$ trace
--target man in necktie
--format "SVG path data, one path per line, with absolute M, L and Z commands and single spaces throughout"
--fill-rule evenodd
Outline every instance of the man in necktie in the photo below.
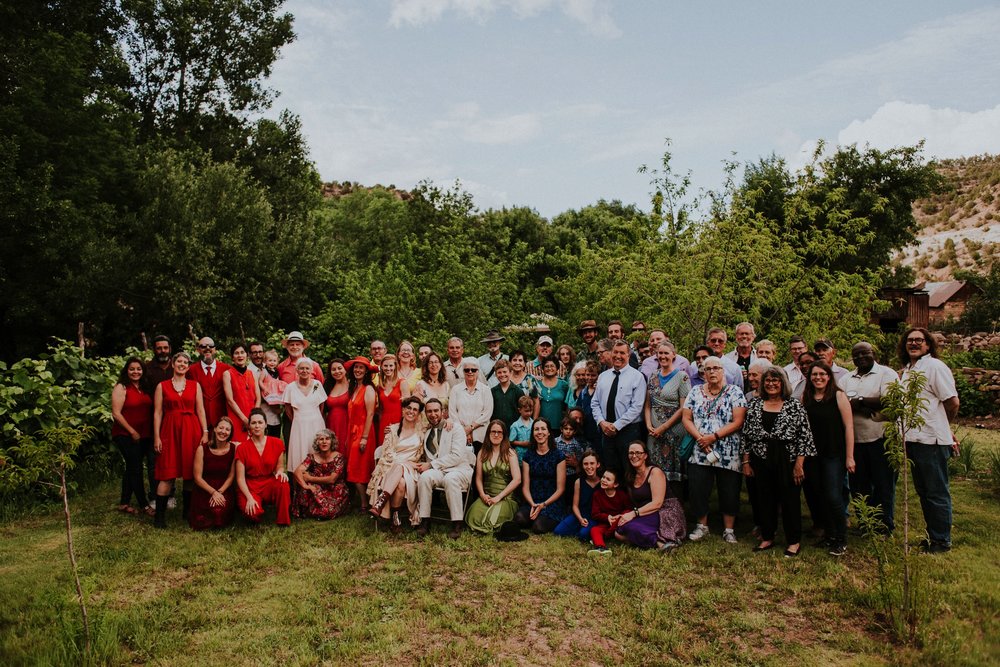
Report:
M 205 413 L 208 427 L 212 429 L 221 417 L 226 415 L 226 400 L 222 379 L 225 371 L 230 370 L 230 366 L 216 359 L 216 345 L 213 339 L 209 337 L 202 337 L 198 343 L 198 350 L 201 357 L 199 362 L 191 364 L 187 375 L 201 386 Z
M 421 521 L 417 529 L 418 536 L 426 536 L 429 530 L 433 489 L 444 488 L 446 501 L 452 523 L 452 530 L 448 533 L 451 539 L 459 538 L 464 518 L 463 492 L 469 489 L 472 480 L 474 457 L 471 447 L 466 444 L 464 426 L 453 420 L 450 429 L 445 429 L 442 404 L 438 399 L 432 398 L 427 401 L 424 414 L 428 422 L 428 429 L 425 438 L 425 461 L 418 464 L 417 469 L 420 473 L 418 481 L 418 502 Z
M 630 348 L 627 342 L 618 339 L 611 349 L 611 368 L 601 373 L 598 379 L 591 405 L 594 418 L 602 435 L 601 458 L 604 465 L 615 470 L 619 475 L 627 469 L 628 461 L 627 456 L 629 443 L 641 439 L 640 425 L 647 386 L 645 375 L 628 364 Z

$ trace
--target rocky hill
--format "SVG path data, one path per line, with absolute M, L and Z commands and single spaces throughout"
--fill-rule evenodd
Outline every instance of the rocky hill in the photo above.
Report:
M 985 273 L 1000 255 L 1000 156 L 985 155 L 969 158 L 946 160 L 939 163 L 939 170 L 947 182 L 945 191 L 914 203 L 914 215 L 920 227 L 917 245 L 907 248 L 896 258 L 897 262 L 913 267 L 917 275 L 917 282 L 949 280 L 958 269 L 969 269 Z

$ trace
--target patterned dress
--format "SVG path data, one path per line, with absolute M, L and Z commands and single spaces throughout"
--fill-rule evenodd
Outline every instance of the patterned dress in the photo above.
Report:
M 668 421 L 683 404 L 691 390 L 690 380 L 684 371 L 675 370 L 664 379 L 658 372 L 652 375 L 648 383 L 647 396 L 650 406 L 651 423 L 656 428 Z M 650 435 L 647 442 L 651 463 L 662 470 L 669 481 L 679 481 L 685 479 L 685 462 L 681 460 L 677 453 L 677 449 L 686 432 L 681 419 L 675 425 L 658 437 Z
M 747 404 L 744 393 L 741 388 L 734 385 L 724 385 L 722 390 L 716 398 L 710 398 L 704 390 L 705 384 L 691 390 L 685 401 L 684 407 L 691 410 L 694 424 L 701 433 L 706 434 L 715 432 L 733 422 L 734 408 L 745 408 Z M 706 460 L 707 454 L 699 447 L 695 447 L 687 463 L 720 468 L 741 474 L 742 463 L 740 452 L 742 437 L 740 431 L 724 437 L 714 445 L 713 450 L 720 456 L 720 460 L 713 464 Z
M 334 477 L 334 483 L 312 484 L 319 489 L 315 491 L 299 488 L 292 509 L 292 515 L 297 518 L 332 519 L 342 515 L 347 511 L 349 503 L 349 492 L 344 480 L 345 460 L 340 453 L 334 451 L 332 459 L 328 462 L 316 461 L 311 454 L 302 463 L 306 465 L 306 473 L 315 477 Z
M 557 469 L 559 464 L 565 460 L 565 456 L 556 448 L 552 446 L 546 454 L 542 455 L 531 449 L 524 455 L 523 465 L 528 465 L 530 477 L 530 490 L 532 499 L 537 503 L 545 502 L 557 489 Z M 560 498 L 542 510 L 539 516 L 543 516 L 551 520 L 557 525 L 566 516 L 567 510 L 564 498 Z M 521 509 L 530 512 L 530 505 L 525 504 Z

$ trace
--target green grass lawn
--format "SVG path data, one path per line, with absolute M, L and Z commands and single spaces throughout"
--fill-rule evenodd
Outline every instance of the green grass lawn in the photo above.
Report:
M 861 537 L 851 536 L 848 556 L 838 560 L 806 545 L 800 559 L 782 559 L 780 550 L 753 555 L 747 515 L 739 522 L 740 545 L 724 545 L 714 524 L 711 537 L 666 556 L 618 546 L 611 557 L 591 558 L 576 540 L 540 536 L 512 545 L 465 533 L 457 541 L 448 540 L 441 525 L 426 540 L 375 532 L 369 519 L 354 516 L 330 522 L 297 521 L 290 529 L 238 525 L 217 533 L 192 533 L 172 511 L 167 531 L 153 531 L 150 521 L 114 512 L 114 483 L 73 499 L 74 535 L 95 638 L 94 663 L 177 665 L 447 664 L 478 665 L 838 664 L 853 665 L 910 664 L 973 665 L 1000 664 L 1000 503 L 981 474 L 953 479 L 955 522 L 953 552 L 918 559 L 928 584 L 927 617 L 919 647 L 895 644 L 874 608 L 875 564 Z M 33 514 L 0 526 L 0 664 L 78 664 L 81 630 L 59 511 Z M 1000 432 L 963 429 L 958 434 L 976 441 L 980 468 L 986 468 L 986 451 L 1000 448 Z M 917 530 L 923 530 L 918 504 L 914 502 Z

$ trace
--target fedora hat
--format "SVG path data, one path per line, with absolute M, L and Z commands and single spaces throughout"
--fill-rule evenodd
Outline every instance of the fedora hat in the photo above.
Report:
M 303 350 L 309 347 L 310 343 L 303 335 L 300 331 L 291 331 L 286 337 L 282 339 L 281 343 L 282 347 L 287 349 L 288 343 L 294 341 L 303 342 Z
M 488 331 L 485 337 L 481 339 L 481 343 L 500 342 L 504 341 L 506 339 L 501 335 L 499 334 L 498 330 L 493 329 Z
M 577 330 L 577 332 L 582 334 L 584 331 L 591 330 L 599 331 L 599 328 L 595 320 L 583 320 Z

